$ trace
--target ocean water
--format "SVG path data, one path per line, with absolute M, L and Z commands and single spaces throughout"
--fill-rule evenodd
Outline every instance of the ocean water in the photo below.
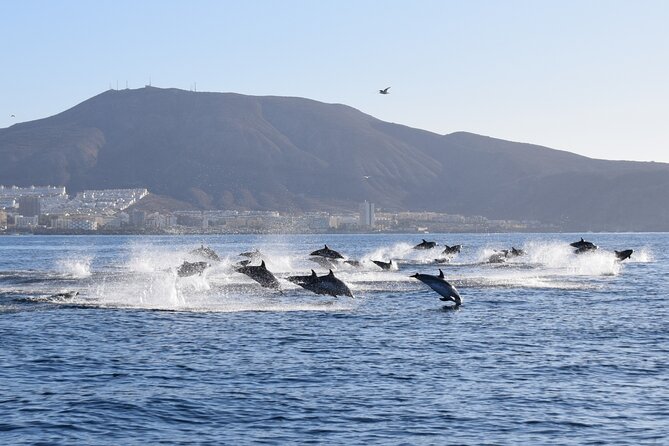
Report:
M 0 444 L 217 444 L 603 444 L 669 444 L 669 234 L 430 234 L 423 237 L 444 244 L 463 244 L 462 252 L 447 263 L 435 265 L 443 248 L 420 252 L 411 248 L 424 236 L 406 235 L 210 236 L 159 237 L 83 236 L 3 236 L 0 244 Z M 350 286 L 355 298 L 314 295 L 285 280 L 288 275 L 328 271 L 308 258 L 308 253 L 326 244 L 351 259 L 362 260 L 362 266 L 338 265 L 334 273 Z M 260 248 L 269 269 L 280 279 L 282 291 L 267 290 L 232 269 L 240 252 Z M 444 304 L 431 289 L 409 276 L 416 272 L 437 274 L 440 267 L 465 300 L 459 308 Z M 201 243 L 211 247 L 222 257 L 201 275 L 181 278 L 174 271 Z M 498 265 L 485 262 L 495 249 L 523 248 L 527 254 Z M 582 236 L 600 246 L 595 253 L 576 256 L 568 245 Z M 631 259 L 617 262 L 612 250 L 635 249 Z M 394 259 L 395 268 L 384 272 L 370 261 Z M 55 296 L 77 290 L 78 296 Z

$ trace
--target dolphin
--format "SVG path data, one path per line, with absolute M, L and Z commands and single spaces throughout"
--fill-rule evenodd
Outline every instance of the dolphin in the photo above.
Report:
M 382 269 L 385 270 L 390 270 L 393 264 L 391 259 L 389 262 L 387 262 L 372 260 L 373 264 L 374 263 Z
M 490 257 L 489 256 L 488 263 L 504 263 L 508 257 L 509 255 L 509 251 L 507 250 L 503 250 L 499 251 L 495 251 Z
M 255 258 L 260 258 L 261 256 L 261 252 L 257 249 L 252 250 L 254 251 L 243 252 L 238 255 L 240 256 L 254 259 Z
M 624 261 L 626 259 L 630 258 L 633 252 L 634 252 L 631 248 L 626 250 L 620 251 L 614 251 L 617 259 L 620 261 Z
M 324 244 L 324 248 L 315 251 L 311 253 L 310 254 L 310 255 L 323 257 L 331 259 L 343 259 L 344 257 L 338 252 L 327 247 L 329 246 L 325 245 Z
M 443 297 L 439 299 L 445 301 L 453 301 L 457 307 L 461 305 L 463 301 L 456 288 L 444 279 L 444 274 L 440 268 L 438 276 L 427 274 L 423 274 L 417 273 L 409 277 L 415 278 L 427 285 Z
M 344 295 L 350 297 L 354 297 L 346 284 L 334 276 L 333 270 L 330 270 L 328 275 L 318 276 L 313 269 L 312 274 L 305 276 L 291 276 L 286 279 L 316 294 L 329 295 L 336 297 L 339 295 Z
M 587 252 L 594 251 L 598 248 L 595 246 L 594 248 L 589 246 L 582 246 L 579 248 L 574 250 L 574 254 L 584 254 Z
M 568 245 L 575 247 L 574 254 L 582 254 L 588 252 L 593 251 L 597 249 L 597 245 L 591 242 L 587 242 L 581 238 L 581 240 L 577 242 L 571 243 Z
M 80 293 L 77 291 L 69 291 L 67 292 L 63 292 L 55 294 L 49 296 L 49 299 L 71 299 L 77 296 Z
M 511 250 L 503 249 L 498 251 L 494 251 L 494 253 L 488 258 L 488 263 L 504 263 L 507 259 L 520 256 L 525 255 L 525 251 L 521 249 L 518 249 L 512 246 Z
M 247 265 L 236 268 L 236 271 L 246 275 L 257 282 L 263 287 L 268 288 L 272 288 L 276 289 L 280 288 L 280 284 L 276 278 L 266 267 L 264 259 L 259 266 L 253 266 Z
M 593 242 L 585 241 L 582 237 L 579 241 L 571 243 L 570 242 L 570 246 L 571 246 L 578 249 L 585 248 L 583 252 L 590 250 L 597 249 L 597 246 L 592 243 Z
M 205 247 L 204 245 L 200 245 L 202 246 L 189 252 L 191 253 L 189 254 L 199 256 L 206 259 L 219 262 L 220 258 L 214 250 L 209 247 Z
M 461 245 L 457 244 L 459 245 L 447 246 L 449 245 L 444 245 L 445 247 L 444 252 L 443 250 L 442 254 L 453 254 L 460 253 L 461 251 Z
M 177 269 L 177 273 L 179 277 L 188 277 L 197 274 L 201 275 L 204 270 L 210 266 L 210 264 L 206 262 L 190 262 L 184 261 L 182 265 Z
M 304 287 L 316 282 L 318 279 L 316 272 L 311 268 L 311 275 L 298 276 L 300 275 L 286 277 L 288 278 L 285 279 L 291 282 L 298 285 Z
M 413 249 L 420 250 L 425 250 L 434 248 L 437 244 L 436 242 L 432 241 L 429 242 L 422 238 L 422 242 L 415 246 L 414 247 Z
M 522 249 L 517 249 L 514 247 L 513 246 L 511 250 L 509 253 L 510 256 L 514 257 L 521 256 L 525 255 L 525 251 Z
M 313 262 L 326 269 L 337 269 L 337 261 L 326 257 L 316 256 L 312 256 L 312 257 L 308 259 Z

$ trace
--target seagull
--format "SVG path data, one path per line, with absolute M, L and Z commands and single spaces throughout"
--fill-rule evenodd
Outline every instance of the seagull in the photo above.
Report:
M 15 118 L 15 115 L 13 114 L 9 117 L 14 118 Z
M 380 90 L 379 89 L 379 94 L 381 94 L 385 95 L 389 94 L 388 90 L 390 90 L 388 89 L 392 87 L 387 87 L 387 88 Z

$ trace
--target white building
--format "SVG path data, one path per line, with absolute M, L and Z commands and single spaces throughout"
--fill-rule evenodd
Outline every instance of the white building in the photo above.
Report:
M 37 226 L 39 217 L 35 216 L 30 217 L 17 215 L 13 218 L 15 218 L 15 226 L 18 228 L 33 228 Z
M 359 221 L 358 223 L 361 228 L 374 228 L 375 224 L 375 209 L 374 204 L 366 201 L 361 203 L 359 207 Z
M 68 197 L 65 187 L 43 186 L 17 187 L 18 186 L 6 187 L 0 184 L 0 208 L 5 208 L 16 207 L 16 203 L 20 198 L 27 197 L 34 197 L 40 199 L 41 209 L 43 213 L 48 213 L 51 209 L 67 203 Z
M 93 218 L 79 217 L 61 217 L 52 221 L 52 228 L 58 229 L 71 230 L 82 230 L 93 231 L 97 230 L 98 226 L 97 220 Z

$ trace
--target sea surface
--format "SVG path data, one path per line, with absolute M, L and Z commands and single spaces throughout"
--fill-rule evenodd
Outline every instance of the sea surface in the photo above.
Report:
M 185 236 L 1 236 L 0 246 L 0 444 L 108 445 L 185 444 L 405 444 L 409 445 L 482 444 L 636 445 L 669 443 L 669 234 L 405 234 L 399 235 Z M 285 280 L 290 274 L 327 273 L 327 269 L 309 259 L 309 253 L 326 244 L 362 266 L 335 265 L 334 274 L 350 286 L 355 298 L 316 295 Z M 266 289 L 233 269 L 240 252 L 259 248 L 269 270 L 280 279 L 281 291 Z M 437 274 L 439 267 L 465 300 L 457 309 L 410 275 L 416 272 Z M 179 278 L 175 271 L 184 260 L 202 260 L 189 252 L 203 244 L 222 257 L 201 275 Z M 499 264 L 486 263 L 495 249 L 525 249 L 526 254 Z M 582 237 L 600 246 L 596 252 L 576 256 L 568 244 Z M 445 244 L 462 244 L 462 252 L 443 264 L 436 264 Z M 411 249 L 425 237 L 441 246 L 424 252 Z M 619 263 L 612 250 L 635 249 L 631 259 Z M 370 261 L 393 259 L 394 269 L 385 272 Z

